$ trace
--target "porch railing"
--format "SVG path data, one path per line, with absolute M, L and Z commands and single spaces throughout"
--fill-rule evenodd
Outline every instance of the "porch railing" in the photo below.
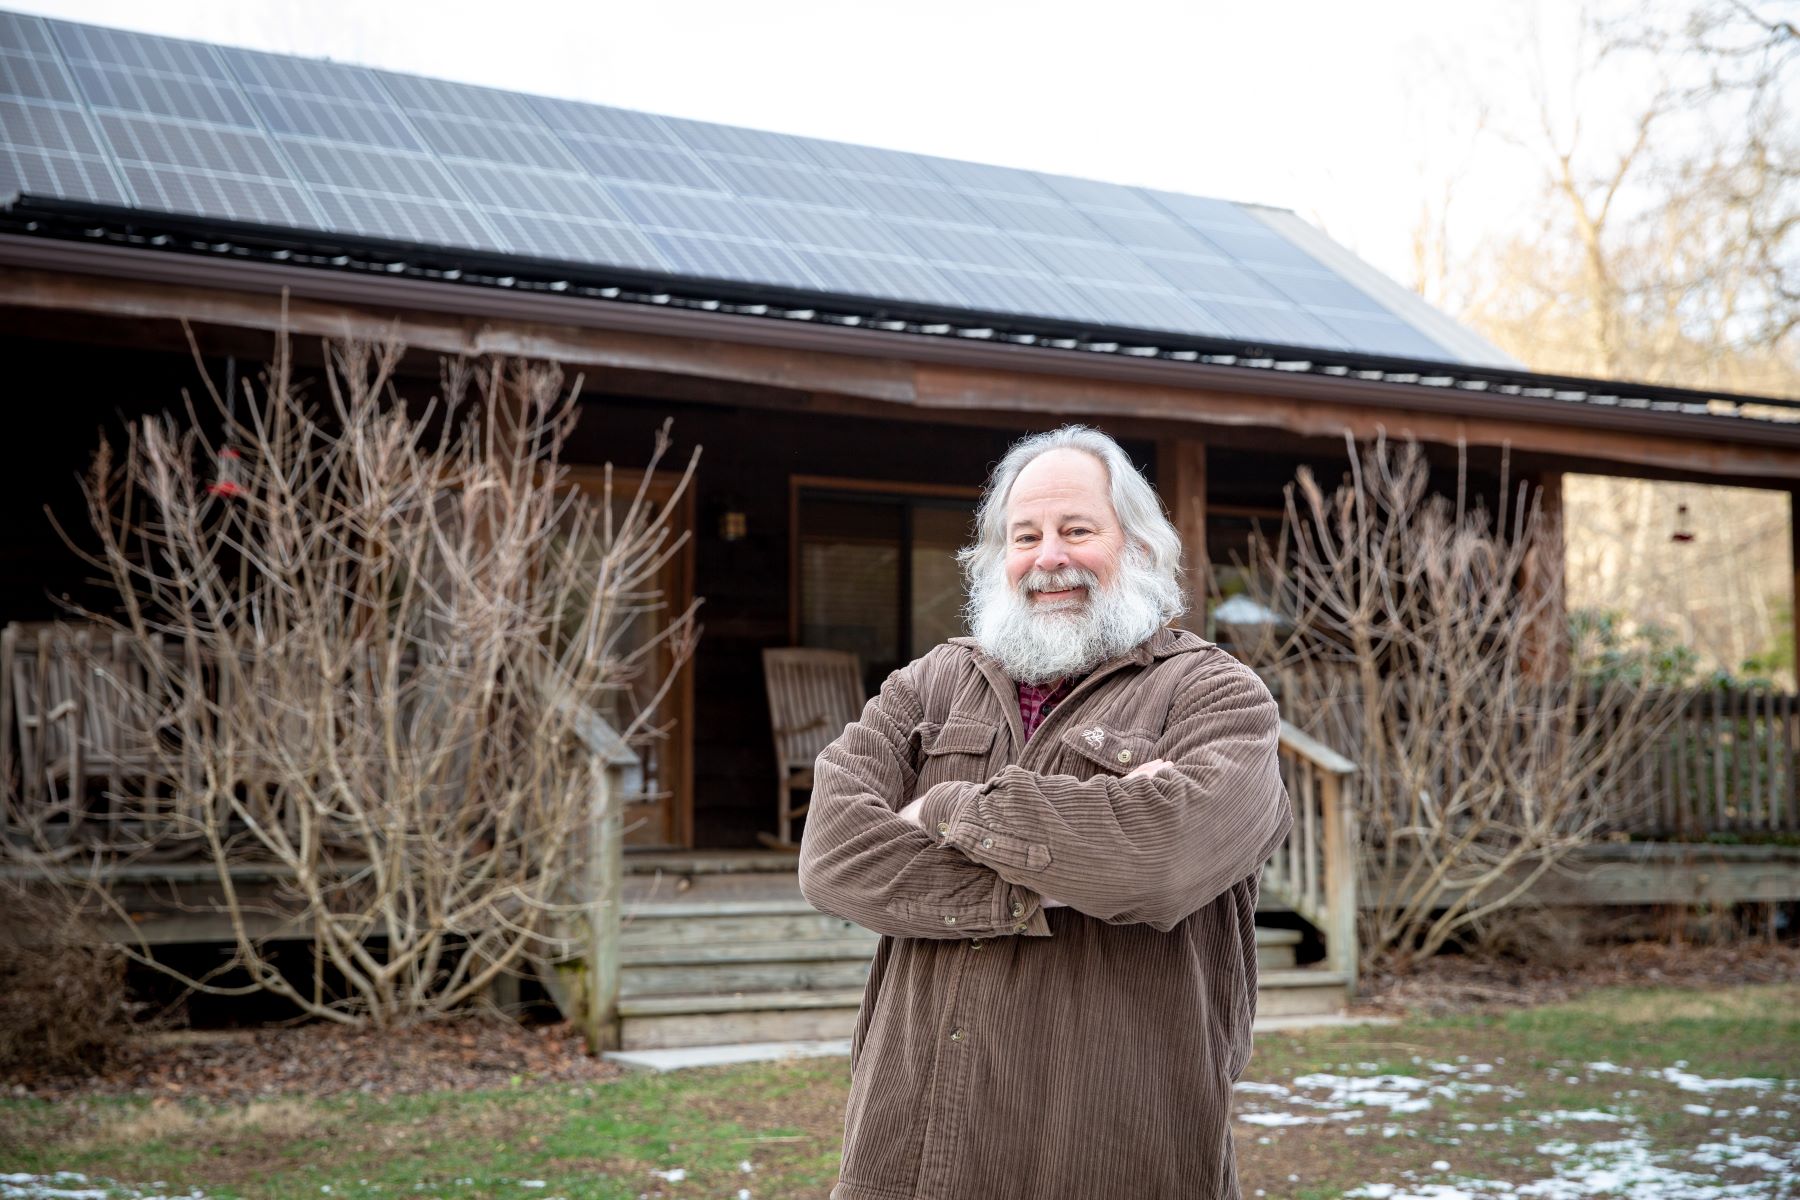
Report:
M 1718 835 L 1745 837 L 1800 834 L 1800 704 L 1794 694 L 1763 686 L 1686 689 L 1671 697 L 1675 717 L 1651 752 L 1613 782 L 1620 797 L 1608 825 L 1639 839 L 1703 840 Z M 1594 706 L 1592 720 L 1605 721 L 1607 715 Z
M 1354 788 L 1357 768 L 1352 761 L 1283 720 L 1280 737 L 1280 760 L 1283 779 L 1295 814 L 1292 831 L 1265 866 L 1262 891 L 1280 899 L 1323 934 L 1329 968 L 1344 974 L 1353 987 L 1359 958 L 1357 939 L 1357 865 L 1355 861 Z

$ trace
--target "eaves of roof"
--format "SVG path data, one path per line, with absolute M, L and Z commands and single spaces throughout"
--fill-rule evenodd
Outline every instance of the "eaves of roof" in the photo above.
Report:
M 289 292 L 323 301 L 491 317 L 873 357 L 1419 411 L 1800 449 L 1800 401 L 1289 347 L 1245 344 L 968 312 L 931 311 L 861 298 L 800 293 L 730 282 L 664 277 L 461 253 L 350 238 L 322 242 L 317 235 L 17 197 L 0 201 L 0 265 L 261 293 Z

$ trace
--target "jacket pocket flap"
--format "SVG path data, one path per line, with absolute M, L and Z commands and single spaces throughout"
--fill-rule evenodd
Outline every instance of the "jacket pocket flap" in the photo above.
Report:
M 985 754 L 992 746 L 997 729 L 992 725 L 961 716 L 954 716 L 942 726 L 924 749 L 926 754 L 934 756 L 951 753 Z
M 1062 735 L 1062 740 L 1069 748 L 1112 774 L 1123 775 L 1154 756 L 1155 739 L 1140 734 L 1121 732 L 1105 724 L 1090 723 L 1069 728 Z

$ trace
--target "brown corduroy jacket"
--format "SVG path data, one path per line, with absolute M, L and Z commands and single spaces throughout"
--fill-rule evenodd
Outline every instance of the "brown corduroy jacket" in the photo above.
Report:
M 1014 683 L 968 639 L 954 639 L 890 676 L 877 697 L 820 757 L 798 865 L 802 891 L 813 907 L 882 933 L 854 1032 L 841 1178 L 831 1200 L 1239 1200 L 1230 1118 L 1232 1086 L 1249 1059 L 1257 982 L 1254 917 L 1261 866 L 1286 835 L 1293 818 L 1278 772 L 1278 709 L 1258 676 L 1217 647 L 1190 633 L 1164 630 L 1131 652 L 1094 670 L 1025 742 Z M 1135 764 L 1161 757 L 1173 765 L 1153 775 L 1123 779 Z M 924 795 L 924 826 L 899 818 L 898 809 Z

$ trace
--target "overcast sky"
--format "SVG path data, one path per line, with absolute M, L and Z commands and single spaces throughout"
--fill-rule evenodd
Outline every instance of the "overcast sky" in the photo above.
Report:
M 1474 139 L 1475 97 L 1517 109 L 1532 63 L 1519 61 L 1519 31 L 1536 21 L 1556 54 L 1574 45 L 1570 6 L 1557 0 L 1498 0 L 1479 4 L 1424 0 L 1288 0 L 1282 3 L 1150 0 L 760 0 L 588 0 L 154 0 L 0 0 L 2 6 L 64 18 L 356 63 L 690 117 L 1290 207 L 1399 280 L 1409 280 L 1409 234 L 1422 196 L 1457 175 L 1459 230 L 1470 238 L 1518 226 L 1541 179 L 1540 168 L 1501 138 Z M 1623 97 L 1590 96 L 1581 101 L 1592 126 L 1628 109 Z

